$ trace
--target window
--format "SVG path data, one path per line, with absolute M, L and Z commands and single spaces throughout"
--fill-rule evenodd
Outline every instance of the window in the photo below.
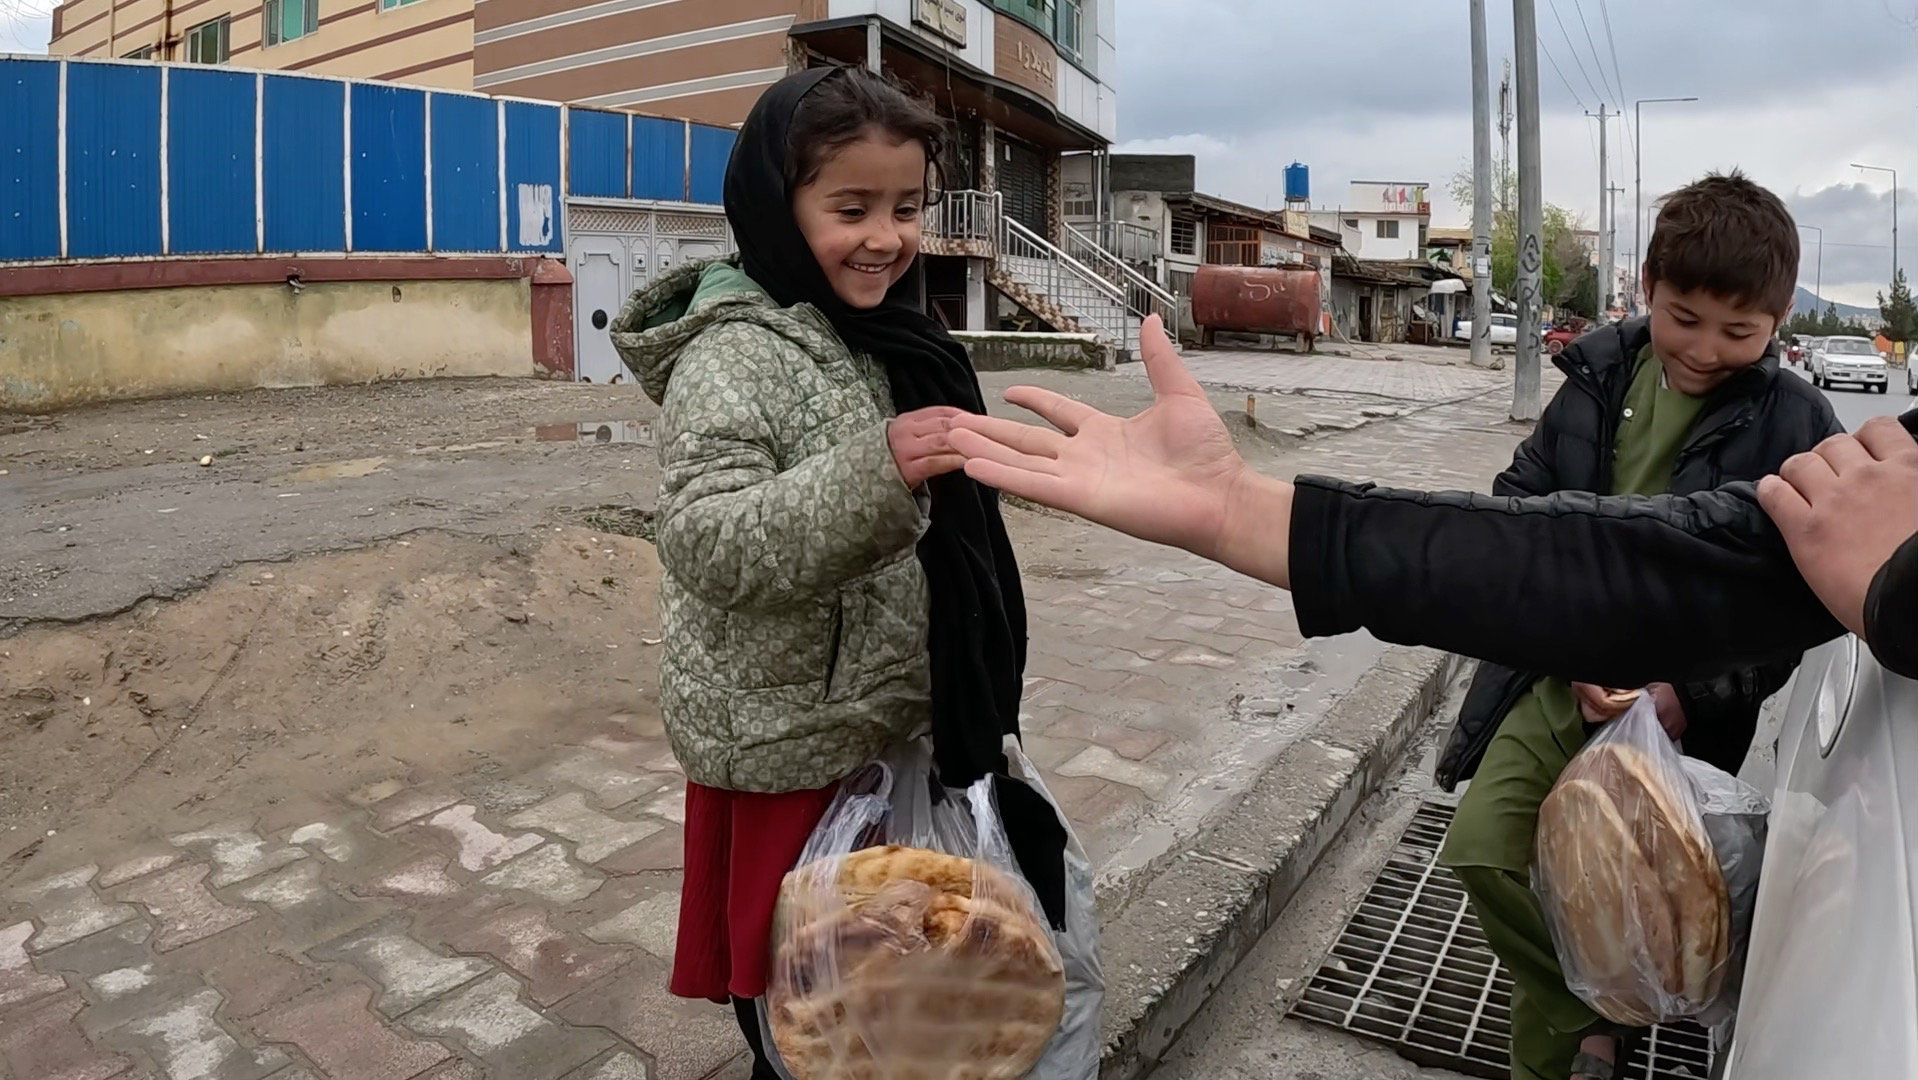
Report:
M 384 11 L 391 10 L 417 2 L 419 0 L 380 0 L 380 10 Z
M 185 34 L 185 60 L 190 63 L 209 64 L 223 64 L 229 59 L 229 17 L 223 16 L 217 19 L 192 27 Z
M 134 50 L 126 54 L 121 58 L 131 60 L 152 60 L 156 58 L 157 50 L 155 46 L 149 45 Z
M 263 46 L 271 46 L 296 40 L 318 31 L 318 0 L 265 0 L 263 11 Z
M 1343 223 L 1345 228 L 1357 231 L 1360 226 L 1359 218 L 1344 218 Z
M 1055 41 L 1060 50 L 1071 57 L 1077 58 L 1083 56 L 1082 37 L 1083 19 L 1081 6 L 1082 0 L 1057 0 Z
M 1399 221 L 1395 219 L 1379 219 L 1376 224 L 1376 237 L 1382 239 L 1399 239 Z
M 1174 218 L 1171 223 L 1170 237 L 1171 249 L 1174 255 L 1192 256 L 1197 254 L 1197 221 L 1192 219 Z

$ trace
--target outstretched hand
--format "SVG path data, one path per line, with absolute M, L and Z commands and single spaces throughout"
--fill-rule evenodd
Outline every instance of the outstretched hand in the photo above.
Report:
M 967 415 L 953 419 L 951 445 L 967 458 L 966 472 L 976 480 L 1005 492 L 1084 517 L 1147 540 L 1181 547 L 1284 585 L 1284 559 L 1291 487 L 1261 478 L 1247 468 L 1211 401 L 1179 360 L 1157 316 L 1146 319 L 1141 331 L 1142 358 L 1155 395 L 1154 403 L 1138 415 L 1122 419 L 1051 391 L 1025 385 L 1008 390 L 1006 400 L 1044 417 L 1057 431 L 996 418 Z M 1251 566 L 1237 549 L 1254 539 L 1277 554 Z M 1248 519 L 1277 516 L 1261 530 Z

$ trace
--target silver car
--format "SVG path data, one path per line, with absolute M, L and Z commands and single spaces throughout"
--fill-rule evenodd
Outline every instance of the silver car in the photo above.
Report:
M 1887 672 L 1854 636 L 1807 652 L 1786 710 L 1778 748 L 1778 773 L 1750 952 L 1726 1075 L 1731 1080 L 1918 1078 L 1918 683 Z
M 1881 393 L 1887 393 L 1889 382 L 1889 367 L 1883 355 L 1879 353 L 1872 339 L 1849 336 L 1836 336 L 1823 339 L 1814 349 L 1809 364 L 1814 384 L 1823 388 L 1831 388 L 1838 384 L 1851 384 Z

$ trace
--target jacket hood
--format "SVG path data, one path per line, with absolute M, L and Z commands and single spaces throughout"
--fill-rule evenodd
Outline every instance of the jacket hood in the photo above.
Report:
M 1638 316 L 1595 330 L 1574 340 L 1553 360 L 1568 377 L 1575 379 L 1589 378 L 1601 384 L 1606 383 L 1615 369 L 1634 370 L 1638 356 L 1652 341 L 1649 316 Z M 1714 397 L 1759 396 L 1781 370 L 1780 346 L 1774 336 L 1759 362 L 1735 375 L 1714 392 Z
M 793 328 L 776 325 L 794 320 L 740 269 L 736 257 L 691 261 L 673 269 L 631 294 L 609 328 L 613 346 L 650 399 L 662 403 L 671 375 L 686 347 L 705 329 L 723 322 L 742 319 L 763 322 L 790 334 Z

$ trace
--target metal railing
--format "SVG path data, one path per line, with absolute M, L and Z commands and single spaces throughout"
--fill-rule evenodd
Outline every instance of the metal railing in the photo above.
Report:
M 1122 290 L 1124 302 L 1128 312 L 1141 318 L 1157 313 L 1168 325 L 1175 326 L 1180 304 L 1174 295 L 1140 272 L 1123 259 L 1104 248 L 1073 226 L 1065 225 L 1063 237 L 1067 254 Z
M 1026 283 L 1057 303 L 1088 329 L 1122 343 L 1129 339 L 1124 320 L 1127 310 L 1125 291 L 1014 218 L 1001 215 L 1000 258 L 1020 262 L 1008 267 L 1023 277 L 1032 278 Z
M 924 231 L 929 236 L 944 240 L 995 245 L 999 238 L 999 221 L 1002 215 L 1000 196 L 996 193 L 964 189 L 944 192 L 941 201 L 927 209 Z
M 1067 222 L 1101 247 L 1136 268 L 1149 268 L 1164 254 L 1159 231 L 1135 223 L 1117 221 Z

